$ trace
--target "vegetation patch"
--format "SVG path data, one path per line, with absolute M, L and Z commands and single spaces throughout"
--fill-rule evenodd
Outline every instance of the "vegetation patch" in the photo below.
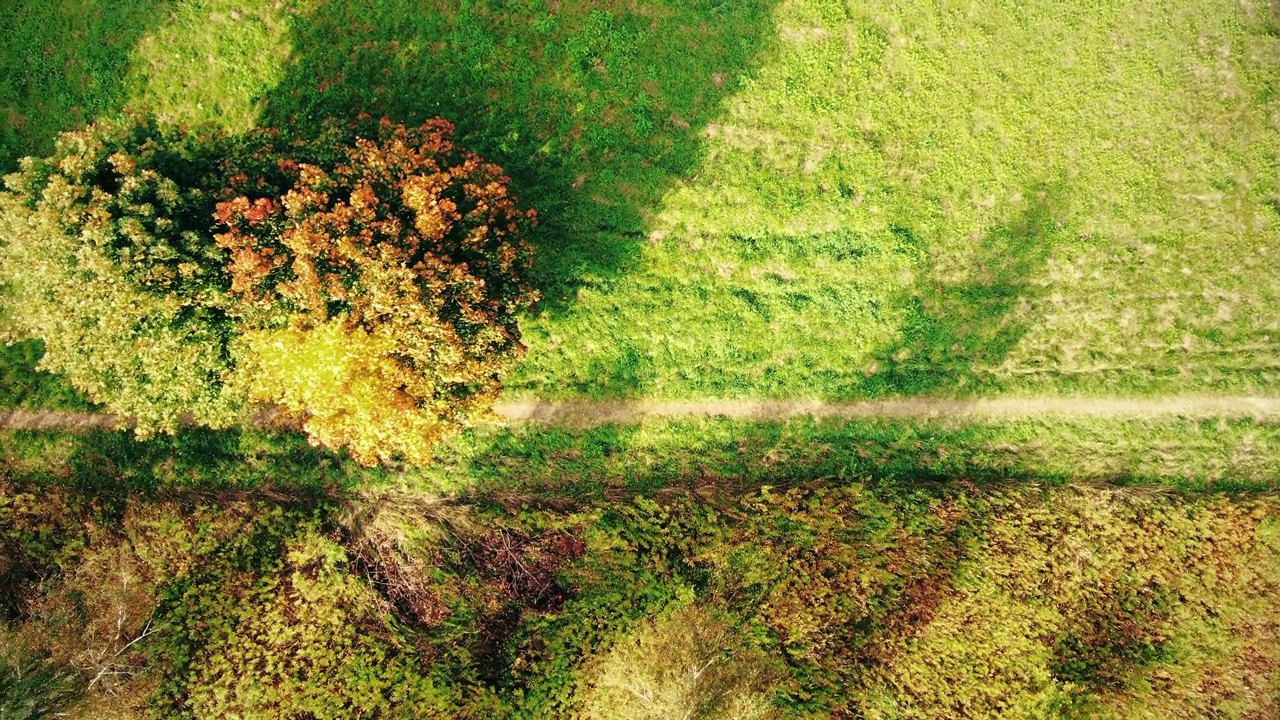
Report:
M 840 420 L 800 418 L 773 422 L 724 419 L 654 420 L 586 429 L 535 426 L 482 427 L 449 440 L 438 449 L 434 464 L 409 474 L 419 488 L 535 498 L 544 494 L 573 496 L 593 500 L 684 488 L 715 494 L 750 490 L 764 485 L 785 486 L 807 478 L 870 477 L 890 485 L 967 480 L 986 485 L 1032 481 L 1048 484 L 1099 483 L 1201 491 L 1265 491 L 1275 489 L 1279 438 L 1276 423 L 1251 419 L 1117 419 L 1046 417 L 1022 420 L 967 421 L 877 418 Z
M 871 717 L 1155 716 L 1173 700 L 1233 718 L 1274 711 L 1277 626 L 1269 609 L 1280 597 L 1280 547 L 1273 541 L 1280 511 L 1270 499 L 1241 500 L 1100 489 L 980 489 L 954 484 L 895 489 L 854 482 L 811 481 L 724 498 L 691 491 L 567 509 L 491 500 L 466 503 L 388 489 L 306 504 L 262 494 L 130 495 L 112 507 L 88 502 L 94 496 L 17 479 L 5 486 L 5 541 L 39 563 L 5 631 L 84 698 L 83 713 L 111 708 L 122 716 L 203 717 L 233 713 L 255 718 L 381 714 L 410 717 L 671 717 L 796 717 L 848 712 Z M 57 502 L 23 506 L 35 491 Z
M 536 221 L 535 213 L 517 208 L 499 168 L 453 145 L 451 124 L 438 119 L 413 129 L 366 117 L 347 123 L 330 122 L 318 137 L 284 139 L 269 129 L 238 140 L 212 130 L 203 136 L 137 116 L 102 122 L 62 135 L 51 157 L 23 159 L 22 170 L 6 177 L 7 192 L 0 194 L 0 280 L 9 292 L 10 321 L 1 340 L 41 339 L 46 351 L 38 367 L 63 373 L 73 386 L 133 423 L 139 437 L 176 430 L 182 420 L 220 429 L 247 420 L 254 407 L 278 405 L 296 415 L 315 443 L 349 449 L 365 465 L 402 457 L 421 464 L 438 438 L 487 410 L 497 393 L 499 376 L 523 350 L 516 314 L 538 297 L 526 280 L 533 253 L 524 236 Z
M 1079 2 L 1034 9 L 999 1 L 980 13 L 944 3 L 870 3 L 851 10 L 830 0 L 624 4 L 447 2 L 429 12 L 405 0 L 261 2 L 167 2 L 85 10 L 20 1 L 5 17 L 0 103 L 15 121 L 5 124 L 4 164 L 49 151 L 54 133 L 127 105 L 185 122 L 220 121 L 237 133 L 259 124 L 316 131 L 327 118 L 383 114 L 412 126 L 440 114 L 458 124 L 458 141 L 508 170 L 517 193 L 542 211 L 543 224 L 532 240 L 544 252 L 532 278 L 545 298 L 524 324 L 531 352 L 507 384 L 515 394 L 544 396 L 769 397 L 1070 391 L 1140 394 L 1195 389 L 1263 392 L 1277 381 L 1276 298 L 1269 273 L 1276 247 L 1273 101 L 1274 21 L 1266 3 Z
M 14 431 L 0 434 L 0 716 L 26 718 L 756 718 L 1266 718 L 1280 716 L 1280 426 L 1263 416 L 788 419 L 762 423 L 713 417 L 580 427 L 487 424 L 496 399 L 824 400 L 1048 395 L 1121 398 L 1272 395 L 1279 381 L 1278 9 L 1258 0 L 1014 2 L 778 0 L 595 1 L 401 0 L 9 0 L 0 15 L 0 171 L 0 300 L 0 407 L 113 411 L 136 418 L 139 432 Z M 307 433 L 252 429 L 256 406 L 276 404 Z

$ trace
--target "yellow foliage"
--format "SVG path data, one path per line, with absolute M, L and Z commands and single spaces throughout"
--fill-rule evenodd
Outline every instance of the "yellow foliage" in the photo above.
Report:
M 455 402 L 432 402 L 431 379 L 396 357 L 397 343 L 385 335 L 372 335 L 359 327 L 348 327 L 339 319 L 307 329 L 294 328 L 246 333 L 243 341 L 241 376 L 254 400 L 281 404 L 293 412 L 307 413 L 306 428 L 314 443 L 332 447 L 347 447 L 358 462 L 369 466 L 398 455 L 416 464 L 429 461 L 431 445 L 447 430 L 454 414 Z
M 372 130 L 379 140 L 359 139 L 344 151 L 349 162 L 331 167 L 289 160 L 278 163 L 288 182 L 273 198 L 237 196 L 218 205 L 219 245 L 229 251 L 235 309 L 243 328 L 236 372 L 255 400 L 278 404 L 308 416 L 307 429 L 314 443 L 347 448 L 364 465 L 398 457 L 425 464 L 433 441 L 493 403 L 501 374 L 522 352 L 517 315 L 538 297 L 525 280 L 533 252 L 523 233 L 537 221 L 535 213 L 517 208 L 499 168 L 453 146 L 451 125 L 439 119 L 412 130 L 385 122 Z

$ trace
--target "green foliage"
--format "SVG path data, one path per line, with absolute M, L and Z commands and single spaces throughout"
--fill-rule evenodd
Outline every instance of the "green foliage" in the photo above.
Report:
M 784 707 L 809 713 L 842 706 L 848 701 L 850 684 L 858 682 L 861 668 L 880 662 L 883 646 L 918 622 L 914 608 L 934 603 L 962 547 L 968 513 L 963 498 L 869 492 L 864 487 L 815 485 L 774 493 L 767 488 L 715 512 L 685 500 L 662 512 L 671 516 L 672 534 L 689 545 L 678 556 L 685 573 L 700 579 L 709 597 L 731 599 L 733 609 L 749 618 L 749 636 L 788 667 L 787 677 L 780 683 L 779 696 Z
M 19 556 L 56 561 L 41 577 L 40 587 L 22 591 L 17 638 L 48 659 L 0 669 L 4 701 L 30 698 L 36 711 L 53 702 L 53 689 L 86 690 L 95 708 L 111 706 L 133 718 L 148 704 L 161 717 L 446 717 L 438 709 L 443 698 L 425 678 L 401 628 L 388 621 L 388 604 L 347 568 L 344 550 L 317 533 L 326 513 L 325 505 L 277 501 L 268 493 L 171 494 L 149 499 L 133 493 L 121 505 L 86 503 L 84 493 L 45 487 L 41 503 L 33 501 L 36 486 L 0 487 L 0 530 L 7 557 Z
M 184 412 L 206 424 L 221 426 L 232 422 L 240 404 L 224 387 L 228 367 L 229 320 L 224 311 L 222 254 L 208 236 L 219 155 L 214 143 L 133 116 L 62 135 L 51 157 L 24 159 L 21 171 L 5 178 L 8 192 L 0 195 L 0 281 L 9 287 L 8 309 L 19 337 L 40 337 L 46 346 L 40 367 L 60 373 L 92 399 L 125 416 L 136 416 L 141 436 L 158 429 L 173 430 Z
M 23 592 L 15 632 L 56 664 L 123 673 L 110 689 L 165 716 L 325 717 L 351 715 L 538 718 L 608 716 L 626 706 L 626 688 L 639 689 L 650 709 L 666 701 L 725 717 L 731 708 L 685 702 L 692 696 L 750 698 L 750 710 L 799 717 L 846 713 L 872 718 L 1101 717 L 1158 717 L 1181 705 L 1233 717 L 1270 710 L 1280 633 L 1272 618 L 1280 595 L 1279 514 L 1275 501 L 1078 488 L 1017 488 L 950 483 L 927 486 L 811 480 L 744 493 L 727 484 L 667 488 L 629 501 L 616 486 L 603 501 L 508 490 L 462 501 L 391 488 L 319 502 L 255 475 L 311 474 L 306 454 L 264 454 L 259 445 L 241 446 L 257 469 L 237 471 L 229 456 L 221 467 L 225 479 L 191 475 L 183 449 L 151 444 L 145 474 L 91 481 L 94 467 L 111 476 L 110 447 L 65 478 L 40 468 L 43 483 L 74 481 L 81 489 L 72 492 L 18 482 L 5 491 L 0 521 L 6 557 L 29 559 L 42 581 Z M 683 658 L 709 663 L 704 684 L 678 672 Z M 75 444 L 33 434 L 47 452 L 76 455 Z M 150 620 L 158 630 L 110 660 Z M 7 470 L 21 476 L 39 465 L 14 455 Z M 89 707 L 107 708 L 97 686 Z M 216 449 L 190 445 L 191 458 Z
M 1276 511 L 1274 503 L 1232 503 L 1214 498 L 1195 500 L 1088 490 L 967 492 L 953 486 L 925 493 L 817 484 L 706 505 L 707 496 L 688 496 L 663 505 L 642 501 L 597 524 L 587 544 L 605 551 L 588 557 L 597 586 L 623 585 L 638 564 L 670 583 L 694 585 L 701 602 L 731 609 L 743 643 L 782 663 L 777 703 L 784 712 L 801 716 L 847 713 L 870 717 L 1065 717 L 1143 707 L 1169 691 L 1149 689 L 1159 680 L 1181 672 L 1183 698 L 1202 707 L 1270 707 L 1264 702 L 1233 706 L 1280 658 L 1248 641 L 1259 627 L 1249 618 L 1280 592 L 1280 564 L 1256 532 Z M 1208 672 L 1216 656 L 1251 678 L 1218 697 L 1193 697 L 1197 673 Z M 647 675 L 638 668 L 616 678 L 637 688 Z M 601 556 L 615 556 L 618 573 L 602 572 Z M 636 627 L 615 625 L 610 645 Z M 542 636 L 553 638 L 556 625 L 544 622 Z
M 83 542 L 77 521 L 82 509 L 79 503 L 62 492 L 34 492 L 32 488 L 20 488 L 7 479 L 0 477 L 0 584 L 7 589 L 0 601 L 0 619 L 19 617 L 39 582 L 55 574 L 66 553 L 72 556 Z
M 956 568 L 954 584 L 912 635 L 889 645 L 886 662 L 872 670 L 855 704 L 860 715 L 872 718 L 985 717 L 1151 717 L 1151 706 L 1196 707 L 1206 714 L 1240 717 L 1247 707 L 1266 714 L 1270 702 L 1242 700 L 1275 663 L 1275 655 L 1250 647 L 1252 622 L 1242 618 L 1261 610 L 1280 586 L 1271 552 L 1255 537 L 1255 529 L 1277 510 L 1273 502 L 1228 502 L 1219 498 L 1187 500 L 1152 495 L 1076 490 L 1041 493 L 1011 490 L 991 495 L 982 503 L 979 541 Z M 1230 689 L 1207 690 L 1201 679 L 1221 672 L 1248 678 Z
M 558 576 L 569 596 L 556 613 L 524 612 L 499 658 L 497 677 L 502 679 L 499 689 L 512 700 L 511 718 L 540 718 L 570 716 L 582 709 L 583 665 L 595 650 L 606 648 L 637 625 L 688 594 L 689 584 L 678 572 L 680 538 L 657 517 L 622 506 L 618 513 L 606 511 L 580 518 L 586 551 L 579 561 L 565 564 Z
M 185 703 L 193 717 L 290 718 L 330 719 L 367 717 L 448 718 L 441 698 L 419 671 L 403 640 L 386 623 L 378 596 L 356 578 L 342 570 L 346 559 L 340 546 L 306 531 L 287 544 L 284 564 L 235 598 L 216 593 L 202 602 L 201 616 L 187 619 L 214 628 L 192 659 Z
M 1167 638 L 1164 633 L 1170 606 L 1175 602 L 1172 589 L 1162 583 L 1150 581 L 1136 588 L 1133 580 L 1127 579 L 1123 583 L 1112 586 L 1108 593 L 1096 595 L 1064 633 L 1055 649 L 1054 675 L 1067 681 L 1088 684 L 1123 687 L 1127 671 L 1134 666 L 1143 666 L 1167 658 Z
M 156 682 L 183 662 L 185 644 L 174 639 L 168 629 L 181 626 L 181 617 L 169 617 L 162 601 L 170 589 L 211 573 L 231 585 L 265 568 L 280 555 L 282 543 L 308 515 L 307 502 L 283 507 L 267 498 L 247 500 L 232 493 L 207 496 L 192 494 L 149 499 L 121 487 L 124 497 L 114 497 L 108 492 L 43 485 L 24 478 L 0 486 L 0 534 L 6 558 L 27 569 L 29 578 L 6 576 L 8 621 L 15 622 L 15 637 L 33 652 L 48 658 L 48 667 L 62 668 L 68 686 L 89 696 L 103 717 L 113 717 L 110 706 L 130 718 L 157 691 Z

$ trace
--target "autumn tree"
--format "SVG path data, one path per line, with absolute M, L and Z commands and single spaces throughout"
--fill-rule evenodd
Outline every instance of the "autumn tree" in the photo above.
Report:
M 24 159 L 19 171 L 4 178 L 7 191 L 0 194 L 0 283 L 5 287 L 7 316 L 3 340 L 42 338 L 46 348 L 41 367 L 61 374 L 93 400 L 122 415 L 136 417 L 139 434 L 175 429 L 183 413 L 211 427 L 233 422 L 241 402 L 228 388 L 232 320 L 227 311 L 225 253 L 214 244 L 210 228 L 226 140 L 218 136 L 191 134 L 134 116 L 100 123 L 61 136 L 51 157 Z
M 525 279 L 533 258 L 526 234 L 536 221 L 535 212 L 517 207 L 500 168 L 454 145 L 450 123 L 437 119 L 414 129 L 391 123 L 330 124 L 320 138 L 307 143 L 284 143 L 269 136 L 232 171 L 230 195 L 217 205 L 217 244 L 228 253 L 233 311 L 242 328 L 234 349 L 239 386 L 255 402 L 278 404 L 301 415 L 314 443 L 344 448 L 365 465 L 394 457 L 425 463 L 433 443 L 443 434 L 489 408 L 498 392 L 501 373 L 523 352 L 516 316 L 537 298 Z

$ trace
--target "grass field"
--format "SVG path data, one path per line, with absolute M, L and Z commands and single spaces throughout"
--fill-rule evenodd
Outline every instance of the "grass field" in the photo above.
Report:
M 462 436 L 441 450 L 435 466 L 408 474 L 407 479 L 428 488 L 472 494 L 505 491 L 602 498 L 693 488 L 732 495 L 766 485 L 783 486 L 809 478 L 873 478 L 890 486 L 962 480 L 988 485 L 1031 483 L 1050 485 L 1090 483 L 1185 491 L 1275 491 L 1280 473 L 1280 427 L 1246 420 L 1226 422 L 1169 419 L 1156 421 L 1044 420 L 990 423 L 882 420 L 814 421 L 806 419 L 770 424 L 714 419 L 693 421 L 650 421 L 639 425 L 582 430 L 525 427 L 483 431 Z
M 720 419 L 660 420 L 587 429 L 530 426 L 484 426 L 445 441 L 431 466 L 363 469 L 348 459 L 308 446 L 301 436 L 277 432 L 188 430 L 138 443 L 126 431 L 14 431 L 0 436 L 0 467 L 43 482 L 85 489 L 151 493 L 166 489 L 336 488 L 340 490 L 394 488 L 419 494 L 548 504 L 598 503 L 638 496 L 657 496 L 694 491 L 713 497 L 737 497 L 764 486 L 781 487 L 812 481 L 872 481 L 889 490 L 960 481 L 985 486 L 1111 485 L 1149 492 L 1275 492 L 1280 474 L 1280 426 L 1248 420 L 1117 420 L 1046 418 L 1016 421 L 901 420 L 897 419 L 823 420 L 798 419 L 774 423 Z
M 0 14 L 0 109 L 7 114 L 0 163 L 48 148 L 53 132 L 125 105 L 187 122 L 216 121 L 238 130 L 257 122 L 313 124 L 324 117 L 365 111 L 407 119 L 441 114 L 457 122 L 466 143 L 507 167 L 520 194 L 542 212 L 538 282 L 547 298 L 524 325 L 530 356 L 507 382 L 512 395 L 856 397 L 891 394 L 1041 391 L 1132 393 L 1273 387 L 1280 377 L 1280 285 L 1272 280 L 1280 246 L 1279 20 L 1273 5 L 1257 1 L 1017 3 L 761 0 L 738 2 L 442 2 L 427 6 L 406 0 L 198 0 L 143 3 L 15 1 Z
M 0 717 L 38 711 L 72 717 L 621 717 L 636 682 L 670 694 L 672 671 L 698 665 L 759 713 L 708 710 L 701 717 L 1080 718 L 1275 717 L 1280 690 L 1280 423 L 1261 418 L 1045 416 L 745 420 L 653 419 L 594 427 L 480 424 L 440 443 L 432 465 L 365 468 L 283 431 L 189 429 L 139 442 L 126 431 L 0 431 Z M 860 398 L 898 395 L 1274 393 L 1280 372 L 1280 5 L 1272 0 L 864 0 L 0 0 L 0 172 L 50 148 L 56 133 L 129 107 L 179 122 L 300 127 L 366 112 L 408 122 L 441 115 L 457 123 L 461 142 L 505 166 L 520 197 L 538 209 L 538 308 L 521 321 L 529 356 L 505 381 L 510 398 Z M 0 352 L 0 407 L 94 409 L 56 377 L 35 371 L 38 340 Z

